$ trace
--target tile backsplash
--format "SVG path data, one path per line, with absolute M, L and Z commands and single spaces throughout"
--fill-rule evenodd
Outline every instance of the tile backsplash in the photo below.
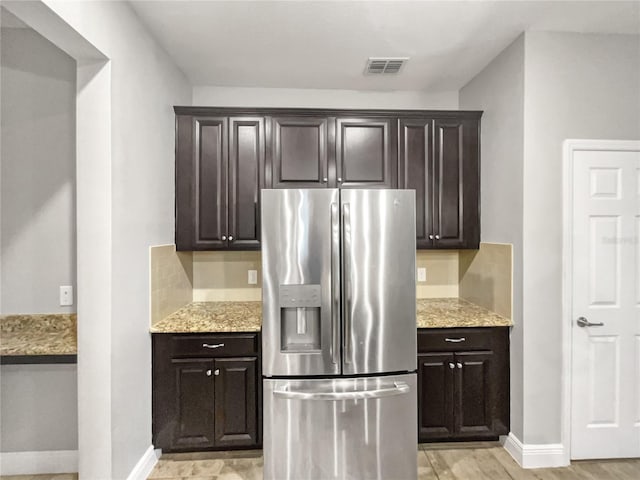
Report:
M 481 243 L 479 250 L 461 250 L 459 261 L 459 296 L 471 302 L 486 308 L 508 319 L 512 319 L 512 263 L 513 249 L 511 244 Z
M 193 279 L 193 252 L 177 252 L 174 244 L 150 247 L 150 300 L 151 326 L 192 301 Z
M 261 301 L 261 253 L 257 251 L 176 252 L 175 245 L 151 247 L 151 317 L 152 324 L 164 318 L 191 301 Z M 416 256 L 417 268 L 426 268 L 426 281 L 417 283 L 417 298 L 464 298 L 511 319 L 511 245 L 482 243 L 479 250 L 418 250 Z M 258 285 L 248 285 L 248 270 L 257 270 Z

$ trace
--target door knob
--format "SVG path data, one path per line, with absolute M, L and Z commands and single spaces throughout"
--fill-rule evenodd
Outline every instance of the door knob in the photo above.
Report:
M 224 235 L 222 235 L 221 239 L 222 241 L 226 241 L 227 237 Z
M 233 241 L 233 236 L 229 235 L 231 236 L 228 237 L 229 241 Z
M 340 184 L 342 182 L 342 178 L 340 177 L 338 177 L 337 180 Z
M 325 177 L 323 179 L 323 183 L 327 183 L 328 179 L 329 178 Z
M 210 369 L 206 371 L 206 376 L 211 376 L 212 372 Z
M 219 376 L 220 372 L 220 370 L 219 369 L 215 369 L 214 371 L 214 375 L 217 376 Z
M 590 322 L 584 317 L 579 317 L 576 322 L 578 326 L 583 328 L 585 327 L 600 326 L 604 326 L 604 323 L 600 322 L 594 323 Z
M 440 237 L 437 233 L 435 236 L 436 241 L 437 240 L 441 239 L 440 238 Z
M 457 362 L 456 365 L 458 369 L 462 369 L 463 365 L 459 362 Z
M 449 364 L 449 368 L 452 369 L 456 368 L 455 367 L 455 364 L 450 362 Z
M 433 240 L 434 239 L 434 235 L 433 234 L 429 234 L 429 239 Z

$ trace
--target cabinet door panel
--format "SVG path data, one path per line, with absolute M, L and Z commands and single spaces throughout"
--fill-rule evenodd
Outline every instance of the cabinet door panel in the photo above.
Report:
M 193 246 L 194 250 L 220 248 L 225 246 L 222 236 L 226 236 L 228 231 L 227 218 L 227 174 L 228 162 L 227 139 L 227 118 L 194 118 L 194 152 L 195 160 L 194 197 L 192 204 L 195 212 L 195 237 Z
M 435 354 L 427 353 L 418 355 L 418 367 L 419 393 L 418 400 L 419 410 L 418 414 L 419 428 L 419 440 L 423 441 L 450 438 L 454 433 L 453 410 L 454 403 L 453 392 L 453 378 L 454 370 L 449 367 L 454 361 L 454 354 L 441 353 Z
M 337 173 L 339 186 L 343 188 L 397 188 L 397 157 L 396 148 L 397 138 L 396 131 L 393 127 L 395 122 L 391 119 L 357 118 L 337 118 L 336 123 L 336 151 Z
M 175 359 L 171 361 L 175 388 L 172 401 L 174 423 L 172 449 L 179 450 L 190 450 L 214 446 L 214 440 L 215 436 L 213 403 L 214 393 L 214 377 L 212 373 L 213 359 L 191 360 Z
M 260 190 L 264 184 L 263 176 L 265 153 L 265 123 L 263 118 L 259 117 L 230 118 L 229 189 L 229 229 L 228 233 L 233 239 L 228 241 L 229 247 L 238 249 L 259 248 L 259 240 L 260 224 L 259 211 Z
M 456 369 L 455 396 L 455 402 L 456 406 L 454 414 L 455 422 L 455 431 L 461 436 L 471 436 L 486 435 L 492 433 L 495 403 L 495 398 L 491 373 L 494 355 L 490 350 L 480 352 L 461 352 L 455 354 Z
M 258 444 L 257 403 L 257 357 L 246 357 L 242 358 L 215 359 L 215 369 L 220 373 L 216 375 L 215 410 L 215 437 L 216 446 L 249 446 Z
M 479 206 L 478 127 L 477 120 L 437 119 L 435 123 L 434 168 L 434 232 L 437 236 L 436 245 L 443 248 L 479 248 Z
M 273 172 L 272 188 L 325 188 L 328 183 L 328 165 L 327 161 L 328 145 L 328 119 L 320 117 L 283 117 L 279 118 L 275 117 L 272 120 L 273 142 L 272 146 L 273 152 L 272 164 Z
M 429 119 L 399 119 L 399 170 L 398 187 L 404 189 L 413 189 L 416 193 L 416 224 L 417 248 L 430 247 L 434 242 L 428 236 L 433 233 L 432 222 L 432 194 L 433 165 L 431 161 L 432 143 L 432 129 L 433 121 Z

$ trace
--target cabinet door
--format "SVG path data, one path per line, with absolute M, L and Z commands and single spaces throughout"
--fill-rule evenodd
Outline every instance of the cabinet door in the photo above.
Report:
M 260 191 L 264 184 L 265 136 L 265 122 L 263 117 L 239 117 L 230 119 L 229 174 L 228 186 L 229 190 L 228 218 L 229 226 L 227 238 L 229 248 L 240 249 L 245 249 L 259 248 L 260 222 Z
M 433 167 L 432 156 L 433 142 L 432 135 L 433 119 L 399 119 L 399 169 L 398 188 L 416 190 L 416 224 L 417 248 L 431 247 L 433 243 L 432 211 L 433 207 Z
M 453 391 L 453 383 L 454 369 L 450 367 L 454 364 L 454 355 L 450 353 L 426 353 L 418 355 L 418 403 L 419 407 L 418 418 L 419 428 L 418 435 L 420 441 L 425 441 L 451 438 L 454 432 L 453 409 L 454 404 Z
M 171 421 L 167 424 L 173 427 L 173 433 L 170 450 L 193 450 L 211 447 L 215 445 L 214 412 L 213 408 L 214 390 L 213 359 L 194 360 L 190 359 L 175 359 L 171 361 L 173 376 L 173 390 L 170 400 Z
M 479 148 L 478 133 L 479 121 L 475 119 L 453 119 L 437 119 L 434 123 L 435 138 L 434 151 L 434 227 L 435 245 L 442 248 L 479 248 Z
M 303 117 L 272 117 L 272 188 L 324 188 L 328 186 L 328 143 L 329 139 L 328 130 L 329 119 L 323 117 Z
M 215 440 L 216 446 L 250 446 L 258 444 L 257 363 L 257 357 L 245 357 L 243 358 L 223 358 L 215 360 Z
M 176 241 L 178 250 L 202 250 L 224 248 L 226 244 L 222 237 L 227 235 L 227 170 L 228 162 L 227 139 L 227 119 L 223 117 L 178 117 L 178 138 L 176 164 Z
M 495 403 L 494 386 L 495 380 L 492 376 L 493 351 L 482 351 L 480 352 L 460 352 L 455 354 L 456 372 L 456 378 L 454 390 L 455 398 L 455 430 L 458 437 L 471 437 L 486 436 L 493 433 L 493 421 L 495 417 Z
M 395 120 L 380 118 L 337 118 L 336 123 L 336 163 L 338 184 L 342 188 L 397 188 L 397 131 L 395 127 Z

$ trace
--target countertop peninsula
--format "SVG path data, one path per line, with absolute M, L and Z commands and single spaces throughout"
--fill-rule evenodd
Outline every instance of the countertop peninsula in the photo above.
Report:
M 259 301 L 240 302 L 228 301 L 226 302 L 193 302 L 185 306 L 154 325 L 150 329 L 151 333 L 198 333 L 257 332 L 261 330 L 262 314 L 262 305 Z M 460 298 L 436 298 L 434 299 L 417 299 L 417 328 L 493 327 L 512 326 L 511 320 Z

